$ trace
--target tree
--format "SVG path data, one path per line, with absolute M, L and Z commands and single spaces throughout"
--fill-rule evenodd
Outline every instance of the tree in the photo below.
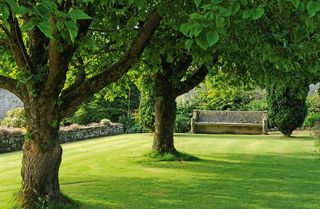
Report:
M 302 125 L 307 114 L 306 98 L 308 94 L 309 88 L 309 82 L 302 81 L 302 82 L 295 83 L 292 85 L 283 85 L 269 84 L 267 87 L 267 92 L 268 112 L 271 125 L 276 126 L 283 134 L 287 136 L 291 136 L 292 132 L 298 127 Z
M 169 63 L 165 57 L 161 57 L 161 64 L 162 68 L 156 73 L 155 78 L 155 131 L 152 150 L 161 154 L 167 153 L 171 153 L 175 154 L 177 152 L 174 146 L 174 142 L 173 135 L 177 109 L 175 100 L 178 96 L 183 94 L 189 91 L 199 84 L 202 80 L 203 81 L 208 72 L 208 68 L 204 65 L 199 67 L 192 66 L 192 59 L 189 55 L 182 56 L 178 58 Z M 182 79 L 186 74 L 189 67 L 191 68 L 195 68 L 192 74 L 187 78 L 182 81 Z
M 0 73 L 0 87 L 8 90 L 15 94 L 24 102 L 27 120 L 27 133 L 23 147 L 22 174 L 22 185 L 17 200 L 17 208 L 35 209 L 39 200 L 48 202 L 67 203 L 61 195 L 58 176 L 62 153 L 62 149 L 58 141 L 59 125 L 61 120 L 75 111 L 81 103 L 91 98 L 92 95 L 118 79 L 128 71 L 141 54 L 160 21 L 160 13 L 151 6 L 146 10 L 138 10 L 133 1 L 126 1 L 114 4 L 102 1 L 55 1 L 51 0 L 35 1 L 18 1 L 6 0 L 0 2 L 2 17 L 0 26 L 2 30 L 1 37 L 1 49 L 4 55 L 1 64 L 4 69 Z M 125 51 L 118 51 L 119 58 L 111 66 L 105 65 L 99 66 L 102 70 L 92 75 L 83 74 L 77 77 L 71 85 L 66 84 L 67 73 L 76 68 L 77 56 L 81 55 L 81 49 L 87 40 L 94 40 L 98 35 L 91 26 L 99 25 L 101 15 L 105 15 L 106 8 L 111 10 L 102 22 L 113 28 L 125 26 L 130 28 L 130 33 L 126 32 L 126 40 L 132 40 L 130 46 L 122 45 Z M 114 39 L 111 35 L 107 37 L 110 42 L 118 42 L 121 37 Z M 136 18 L 145 18 L 138 27 Z M 138 13 L 133 19 L 128 18 L 132 12 Z
M 257 1 L 249 1 L 245 0 L 233 1 L 195 1 L 197 4 L 197 11 L 190 15 L 189 19 L 185 24 L 181 25 L 180 30 L 185 36 L 189 38 L 185 43 L 186 47 L 192 51 L 196 46 L 201 48 L 205 51 L 210 51 L 214 48 L 222 57 L 223 61 L 221 67 L 225 72 L 229 73 L 230 78 L 239 77 L 251 78 L 259 84 L 263 86 L 270 82 L 281 79 L 284 72 L 293 72 L 285 76 L 296 76 L 302 72 L 302 76 L 314 77 L 319 75 L 319 48 L 315 46 L 319 44 L 318 34 L 320 29 L 319 18 L 319 9 L 320 4 L 312 0 L 298 1 L 269 1 L 265 0 Z M 289 80 L 292 78 L 285 78 Z
M 320 28 L 319 19 L 320 3 L 312 0 L 298 1 L 243 1 L 197 1 L 198 11 L 190 16 L 189 21 L 179 28 L 189 39 L 186 43 L 186 47 L 196 45 L 206 51 L 211 50 L 211 45 L 215 46 L 216 50 L 221 54 L 223 60 L 221 68 L 230 78 L 240 77 L 253 80 L 262 87 L 268 89 L 269 94 L 268 98 L 270 109 L 270 117 L 285 134 L 290 135 L 293 129 L 301 124 L 305 116 L 305 102 L 308 85 L 320 76 L 319 59 L 320 55 L 319 46 L 319 34 Z

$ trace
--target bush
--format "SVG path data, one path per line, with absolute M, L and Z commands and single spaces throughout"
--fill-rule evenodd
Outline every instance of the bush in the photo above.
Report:
M 126 115 L 123 115 L 119 117 L 118 122 L 122 124 L 123 124 L 124 128 L 124 132 L 127 133 L 141 133 L 143 132 L 143 128 L 137 119 L 131 115 L 130 116 Z
M 316 123 L 314 127 L 314 132 L 313 130 L 314 134 L 315 139 L 320 140 L 320 122 Z
M 271 125 L 277 127 L 285 136 L 290 136 L 294 130 L 302 125 L 307 114 L 306 99 L 309 89 L 308 85 L 300 81 L 299 85 L 295 86 L 291 85 L 283 86 L 275 84 L 270 84 L 267 89 L 268 112 Z
M 114 122 L 118 122 L 119 117 L 128 113 L 128 108 L 133 109 L 137 109 L 138 107 L 139 94 L 136 89 L 133 88 L 130 95 L 130 101 L 129 98 L 119 97 L 114 98 L 112 101 L 105 99 L 106 93 L 103 91 L 98 93 L 89 101 L 81 105 L 75 113 L 70 117 L 63 120 L 62 123 L 63 125 L 67 125 L 75 123 L 85 125 L 95 122 L 99 123 L 103 119 L 107 118 Z
M 139 109 L 138 119 L 141 127 L 142 127 L 144 132 L 153 132 L 154 130 L 155 114 L 154 107 L 155 103 L 152 91 L 148 91 L 146 88 L 145 90 L 143 90 L 141 95 Z
M 176 116 L 175 127 L 174 132 L 179 133 L 185 133 L 190 131 L 190 117 L 187 115 L 182 113 L 178 113 Z
M 314 127 L 313 134 L 313 135 L 316 140 L 315 144 L 317 151 L 317 152 L 320 156 L 320 122 L 317 122 Z
M 303 126 L 304 127 L 311 127 L 309 128 L 315 127 L 317 123 L 320 123 L 320 112 L 318 113 L 316 113 L 312 112 L 308 114 L 304 121 Z
M 10 110 L 6 113 L 5 117 L 1 120 L 0 125 L 5 127 L 20 128 L 25 128 L 26 126 L 26 119 L 25 112 L 23 108 L 17 108 L 15 109 Z
M 268 109 L 267 99 L 265 98 L 261 99 L 253 100 L 248 104 L 246 105 L 246 109 L 250 111 L 267 111 Z
M 307 102 L 308 112 L 315 113 L 320 113 L 320 95 L 316 94 L 312 95 L 311 95 L 307 97 Z
M 179 105 L 178 105 L 177 109 L 175 125 L 175 129 L 174 131 L 178 133 L 185 133 L 190 131 L 190 122 L 192 117 L 192 113 L 193 109 L 196 109 L 196 107 L 194 104 L 190 103 L 184 103 Z
M 100 121 L 100 125 L 107 126 L 109 126 L 113 123 L 108 119 L 103 119 Z

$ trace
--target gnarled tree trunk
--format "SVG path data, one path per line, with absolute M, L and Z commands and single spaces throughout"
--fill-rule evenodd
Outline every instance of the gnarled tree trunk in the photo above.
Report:
M 207 68 L 204 66 L 202 66 L 196 70 L 194 74 L 186 80 L 182 81 L 183 76 L 186 74 L 187 70 L 191 64 L 192 59 L 188 56 L 179 60 L 176 65 L 167 62 L 163 56 L 161 60 L 162 62 L 162 67 L 164 72 L 157 72 L 155 75 L 155 131 L 152 150 L 161 154 L 167 153 L 171 153 L 176 154 L 178 153 L 174 145 L 174 131 L 177 107 L 176 106 L 176 98 L 180 95 L 184 94 L 192 89 L 197 85 L 204 79 L 208 72 Z
M 161 153 L 161 154 L 166 153 L 176 153 L 176 150 L 174 146 L 174 141 L 173 137 L 174 129 L 176 114 L 176 103 L 175 101 L 176 97 L 173 93 L 173 90 L 167 78 L 160 73 L 157 73 L 156 77 L 155 98 L 155 131 L 153 145 L 153 151 Z
M 29 209 L 40 208 L 41 205 L 51 202 L 60 203 L 65 203 L 65 202 L 60 193 L 59 180 L 59 170 L 62 154 L 62 149 L 60 145 L 58 136 L 59 132 L 58 123 L 59 125 L 59 120 L 55 117 L 57 116 L 54 105 L 47 103 L 46 104 L 39 102 L 32 102 L 32 104 L 25 104 L 25 106 L 27 117 L 27 132 L 23 148 L 23 156 L 21 173 L 22 177 L 22 185 L 17 198 L 17 204 L 18 208 Z

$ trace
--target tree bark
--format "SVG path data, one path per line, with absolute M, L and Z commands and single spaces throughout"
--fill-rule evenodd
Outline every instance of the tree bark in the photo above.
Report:
M 27 117 L 27 132 L 23 148 L 23 156 L 21 173 L 22 177 L 22 185 L 17 198 L 17 208 L 22 209 L 35 209 L 52 202 L 57 203 L 66 203 L 60 193 L 59 180 L 58 176 L 62 155 L 62 149 L 60 145 L 58 137 L 59 131 L 59 122 L 56 118 L 55 109 L 54 105 L 47 103 L 42 103 L 34 100 L 32 105 L 25 104 L 25 106 Z
M 161 73 L 156 73 L 155 100 L 155 131 L 153 145 L 152 150 L 161 154 L 168 153 L 175 153 L 177 152 L 174 146 L 174 140 L 173 136 L 176 114 L 176 105 L 174 92 L 168 78 L 167 78 Z

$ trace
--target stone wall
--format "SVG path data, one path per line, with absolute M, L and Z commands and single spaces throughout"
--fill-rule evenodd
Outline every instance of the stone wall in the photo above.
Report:
M 0 88 L 0 120 L 3 118 L 8 110 L 19 107 L 23 107 L 23 104 L 19 98 L 17 97 L 12 93 L 6 90 Z
M 60 142 L 62 143 L 87 139 L 106 136 L 117 135 L 124 133 L 123 128 L 123 124 L 116 123 L 107 126 L 89 127 L 82 128 L 70 130 L 64 130 L 60 131 Z M 15 131 L 1 130 L 0 133 L 0 153 L 10 152 L 15 151 L 21 150 L 23 144 L 24 136 L 23 132 Z

